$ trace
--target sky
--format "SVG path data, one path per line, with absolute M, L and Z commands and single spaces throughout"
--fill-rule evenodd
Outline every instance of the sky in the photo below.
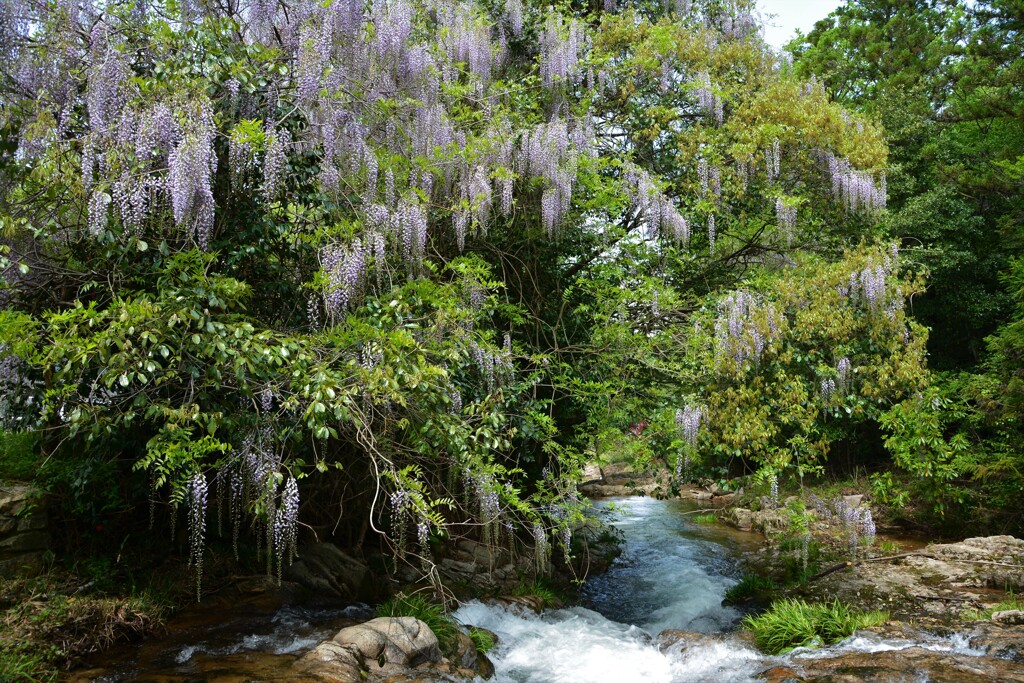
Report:
M 795 35 L 797 28 L 806 33 L 812 29 L 815 22 L 823 18 L 841 4 L 842 0 L 759 0 L 758 6 L 765 22 L 765 38 L 770 45 L 779 48 Z M 768 17 L 773 14 L 778 15 L 773 18 Z

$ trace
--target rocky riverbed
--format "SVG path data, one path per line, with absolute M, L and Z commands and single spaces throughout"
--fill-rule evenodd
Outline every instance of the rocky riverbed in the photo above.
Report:
M 738 581 L 742 567 L 764 569 L 779 565 L 786 551 L 760 532 L 735 530 L 757 519 L 770 536 L 785 532 L 786 512 L 721 508 L 730 498 L 707 491 L 689 491 L 686 501 L 660 501 L 649 498 L 617 499 L 597 507 L 605 521 L 578 529 L 580 546 L 603 556 L 609 572 L 589 579 L 578 605 L 545 611 L 541 599 L 521 595 L 466 602 L 454 615 L 464 624 L 482 627 L 497 636 L 498 644 L 488 659 L 465 633 L 445 656 L 427 624 L 411 617 L 373 617 L 367 609 L 328 613 L 329 620 L 286 606 L 271 614 L 272 632 L 253 636 L 246 622 L 217 642 L 201 629 L 171 650 L 148 659 L 162 670 L 91 671 L 71 680 L 182 682 L 200 677 L 210 681 L 320 681 L 324 683 L 477 680 L 491 676 L 498 683 L 593 683 L 630 680 L 658 683 L 701 681 L 1024 681 L 1024 612 L 991 609 L 1024 586 L 1024 541 L 1003 535 L 943 544 L 909 544 L 888 558 L 861 551 L 856 562 L 838 562 L 812 581 L 782 589 L 776 595 L 817 601 L 838 598 L 864 609 L 884 608 L 893 616 L 890 622 L 823 649 L 800 649 L 779 657 L 759 653 L 750 634 L 736 627 L 745 608 L 723 605 L 724 593 Z M 448 581 L 469 595 L 499 594 L 533 569 L 530 553 L 489 555 L 481 545 L 462 541 L 436 563 Z M 304 550 L 304 560 L 288 576 L 292 593 L 330 594 L 344 602 L 373 589 L 381 580 L 363 563 L 330 546 Z M 722 522 L 697 524 L 691 514 L 715 505 Z

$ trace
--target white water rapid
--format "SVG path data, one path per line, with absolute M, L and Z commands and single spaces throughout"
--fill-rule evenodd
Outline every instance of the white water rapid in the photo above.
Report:
M 602 506 L 610 513 L 610 522 L 625 532 L 624 551 L 606 574 L 588 581 L 582 601 L 587 606 L 548 611 L 543 614 L 520 613 L 472 602 L 454 613 L 461 622 L 493 630 L 499 637 L 499 646 L 490 654 L 497 670 L 496 683 L 680 683 L 694 681 L 748 681 L 763 668 L 764 656 L 726 637 L 660 650 L 656 637 L 664 628 L 715 633 L 733 629 L 741 614 L 720 604 L 728 587 L 735 583 L 736 567 L 725 545 L 700 538 L 698 525 L 686 521 L 678 505 L 647 498 L 631 498 Z

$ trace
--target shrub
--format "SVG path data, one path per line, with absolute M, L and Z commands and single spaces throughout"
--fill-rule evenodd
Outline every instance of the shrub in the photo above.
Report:
M 859 629 L 884 623 L 889 617 L 888 613 L 878 611 L 862 613 L 837 600 L 827 603 L 810 604 L 800 599 L 788 599 L 775 602 L 767 612 L 756 616 L 748 615 L 741 624 L 754 633 L 757 645 L 765 652 L 773 655 L 787 652 L 797 647 L 812 647 L 836 643 Z
M 0 480 L 30 481 L 34 479 L 39 466 L 39 436 L 37 432 L 0 430 Z

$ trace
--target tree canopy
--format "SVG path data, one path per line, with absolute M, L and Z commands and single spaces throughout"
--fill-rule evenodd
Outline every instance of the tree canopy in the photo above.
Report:
M 70 2 L 19 0 L 0 9 L 0 166 L 5 310 L 0 315 L 6 429 L 40 432 L 48 484 L 83 525 L 103 519 L 125 532 L 147 505 L 157 525 L 188 521 L 192 562 L 200 571 L 213 514 L 262 547 L 277 570 L 294 552 L 302 524 L 357 545 L 376 532 L 398 557 L 412 551 L 429 560 L 431 539 L 468 533 L 499 544 L 521 534 L 543 554 L 570 543 L 582 462 L 643 420 L 653 427 L 630 442 L 637 458 L 659 460 L 676 471 L 730 469 L 771 476 L 820 471 L 833 445 L 879 426 L 898 441 L 908 421 L 930 411 L 924 330 L 911 306 L 929 264 L 935 288 L 957 289 L 951 271 L 972 263 L 970 286 L 991 287 L 1009 251 L 983 256 L 977 206 L 945 191 L 948 182 L 990 193 L 1019 183 L 1019 159 L 972 127 L 988 116 L 1012 137 L 1019 115 L 940 102 L 952 54 L 962 86 L 980 98 L 1014 89 L 1013 19 L 998 2 L 963 19 L 978 38 L 957 54 L 933 30 L 958 8 L 851 4 L 809 35 L 796 67 L 762 42 L 753 5 L 744 0 L 590 5 L 438 0 Z M 1009 306 L 980 301 L 957 314 L 1001 321 Z M 883 106 L 924 78 L 923 104 Z M 989 167 L 950 172 L 980 149 L 991 150 Z M 1011 222 L 1019 200 L 996 191 L 996 212 Z M 1000 33 L 1005 50 L 983 50 L 985 32 Z M 906 45 L 875 60 L 879 42 Z M 918 159 L 940 148 L 949 165 Z M 1018 344 L 1010 327 L 994 349 Z M 938 144 L 947 129 L 961 147 Z

